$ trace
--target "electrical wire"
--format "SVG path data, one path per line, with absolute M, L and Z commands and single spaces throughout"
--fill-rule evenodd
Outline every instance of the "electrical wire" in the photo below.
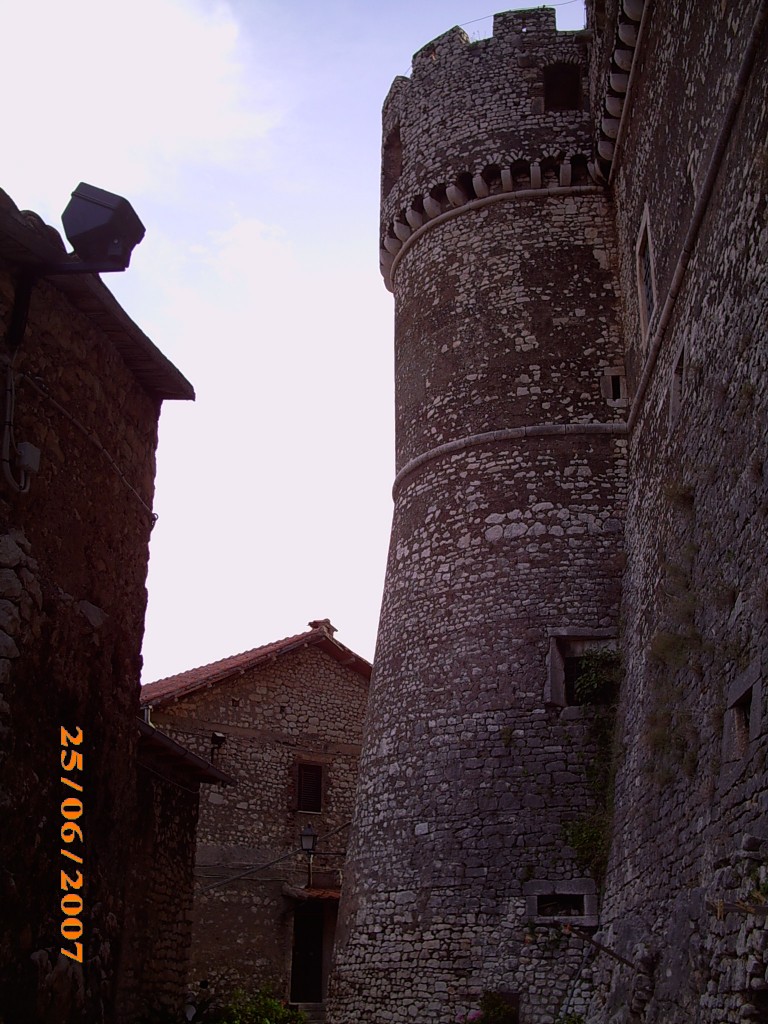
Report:
M 283 861 L 293 857 L 298 853 L 303 853 L 304 851 L 298 848 L 280 856 L 266 863 L 252 867 L 236 875 L 224 878 L 201 889 L 201 894 L 206 893 L 213 889 L 247 877 L 251 874 L 265 869 Z M 325 840 L 345 829 L 351 825 L 351 820 L 322 835 L 318 836 L 316 842 L 320 842 Z
M 87 428 L 51 395 L 43 384 L 38 382 L 28 374 L 22 373 L 19 378 L 27 383 L 68 419 L 103 455 L 124 485 L 135 497 L 144 510 L 148 513 L 150 520 L 150 530 L 155 524 L 158 517 L 127 478 L 114 458 L 97 437 L 89 432 Z M 3 453 L 3 460 L 5 466 L 5 447 Z
M 7 364 L 5 396 L 5 411 L 2 441 L 2 457 L 3 473 L 8 484 L 15 492 L 24 494 L 29 491 L 31 483 L 31 476 L 23 468 L 20 472 L 20 482 L 16 480 L 11 467 L 11 449 L 17 452 L 13 429 L 13 424 L 15 408 L 15 384 L 13 363 L 11 359 Z
M 558 2 L 551 2 L 551 0 L 545 6 L 556 8 L 568 6 L 578 3 L 584 5 L 584 0 L 558 0 Z M 470 20 L 459 24 L 457 27 L 464 28 L 482 21 L 486 21 L 493 18 L 496 14 L 492 13 L 491 14 Z M 408 72 L 406 72 L 403 77 L 408 77 Z M 522 8 L 521 11 L 527 8 Z
M 560 0 L 560 2 L 552 2 L 548 0 L 545 6 L 548 7 L 562 7 L 572 5 L 576 3 L 581 3 L 583 6 L 584 0 Z M 471 20 L 460 24 L 459 27 L 463 27 L 495 17 L 493 13 L 492 14 Z

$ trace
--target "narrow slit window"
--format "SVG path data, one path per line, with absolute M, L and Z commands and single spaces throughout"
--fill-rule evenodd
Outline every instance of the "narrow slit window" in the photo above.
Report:
M 730 685 L 724 720 L 722 759 L 723 763 L 739 761 L 750 752 L 752 742 L 759 738 L 764 730 L 761 712 L 763 699 L 761 662 L 757 659 Z
M 647 316 L 649 322 L 653 315 L 655 304 L 652 282 L 652 272 L 650 250 L 646 233 L 641 255 L 642 282 L 643 286 Z
M 638 297 L 640 312 L 641 335 L 644 342 L 647 340 L 657 303 L 655 281 L 655 270 L 647 207 L 643 217 L 636 250 L 637 266 Z
M 684 396 L 686 363 L 685 358 L 685 350 L 681 349 L 674 366 L 670 386 L 670 425 L 673 425 L 677 418 L 683 403 Z
M 739 757 L 744 755 L 748 749 L 750 738 L 750 726 L 752 710 L 752 703 L 753 689 L 749 688 L 734 706 L 734 742 L 735 752 Z

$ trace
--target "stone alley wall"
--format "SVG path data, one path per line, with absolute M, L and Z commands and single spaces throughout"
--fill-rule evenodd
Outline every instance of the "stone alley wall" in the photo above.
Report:
M 19 493 L 5 476 L 0 483 L 0 689 L 3 827 L 0 846 L 3 911 L 0 927 L 0 1019 L 6 1024 L 98 1024 L 113 1019 L 116 978 L 125 910 L 125 877 L 135 834 L 135 761 L 140 660 L 158 419 L 162 398 L 193 398 L 192 388 L 130 320 L 95 276 L 38 281 L 33 288 L 26 332 L 18 348 L 9 344 L 8 328 L 23 268 L 66 259 L 59 238 L 32 214 L 23 214 L 0 192 L 0 317 L 5 329 L 0 355 L 6 423 L 12 419 L 15 443 L 28 442 L 40 449 L 40 465 L 27 493 Z M 67 928 L 72 941 L 62 938 L 62 870 L 69 869 L 73 885 L 71 905 L 84 904 Z M 62 839 L 62 802 L 69 798 L 74 828 Z M 60 954 L 62 945 L 74 953 L 82 925 L 82 963 Z M 9 444 L 9 471 L 19 480 L 14 443 Z M 83 860 L 81 865 L 59 853 L 62 848 Z M 61 784 L 63 774 L 82 791 Z

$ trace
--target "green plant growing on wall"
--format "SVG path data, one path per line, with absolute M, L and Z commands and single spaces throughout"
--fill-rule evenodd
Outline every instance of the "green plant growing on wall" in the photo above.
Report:
M 590 874 L 600 886 L 605 876 L 610 846 L 610 837 L 612 817 L 610 810 L 603 806 L 581 817 L 563 825 L 563 834 L 565 841 L 574 851 L 580 869 Z
M 663 485 L 663 493 L 669 504 L 683 512 L 691 512 L 694 506 L 695 498 L 693 486 L 689 483 L 677 480 L 673 480 Z
M 570 1012 L 560 1016 L 556 1019 L 555 1024 L 586 1024 L 586 1020 L 582 1014 L 573 1012 Z
M 573 684 L 580 705 L 607 705 L 613 703 L 617 694 L 621 671 L 621 659 L 617 651 L 609 648 L 593 648 L 587 650 L 579 660 L 579 671 Z
M 701 740 L 690 712 L 686 707 L 684 687 L 666 680 L 657 678 L 653 684 L 650 708 L 646 720 L 645 740 L 652 754 L 651 772 L 658 786 L 662 788 L 672 782 L 681 769 L 687 778 L 693 778 L 696 773 Z
M 588 726 L 588 740 L 595 750 L 586 771 L 586 777 L 594 802 L 594 807 L 586 813 L 562 826 L 564 840 L 574 851 L 579 868 L 593 877 L 598 886 L 602 885 L 606 872 L 611 839 L 616 761 L 616 709 L 615 698 L 618 692 L 621 670 L 621 663 L 618 652 L 604 648 L 590 653 L 592 663 L 587 680 L 588 691 L 601 696 L 605 701 Z
M 697 634 L 688 635 L 661 629 L 653 637 L 650 644 L 650 654 L 655 660 L 676 671 L 680 669 L 687 664 L 692 653 L 698 649 L 701 641 Z

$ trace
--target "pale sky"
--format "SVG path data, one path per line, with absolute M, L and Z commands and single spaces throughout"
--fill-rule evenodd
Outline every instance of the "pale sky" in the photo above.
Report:
M 386 3 L 180 0 L 0 0 L 0 23 L 6 44 L 0 66 L 4 144 L 0 185 L 21 208 L 33 209 L 61 231 L 60 214 L 80 180 L 127 197 L 147 229 L 127 272 L 103 277 L 131 317 L 196 387 L 196 403 L 166 402 L 161 415 L 155 505 L 159 518 L 151 539 L 144 683 L 303 631 L 310 619 L 330 617 L 342 642 L 372 660 L 391 521 L 394 466 L 392 361 L 393 304 L 378 271 L 378 216 L 381 106 L 395 75 L 409 73 L 411 54 L 458 23 L 475 39 L 490 34 L 493 9 L 474 0 L 390 0 Z M 555 5 L 560 29 L 583 27 L 583 0 Z M 536 6 L 508 2 L 495 10 Z

